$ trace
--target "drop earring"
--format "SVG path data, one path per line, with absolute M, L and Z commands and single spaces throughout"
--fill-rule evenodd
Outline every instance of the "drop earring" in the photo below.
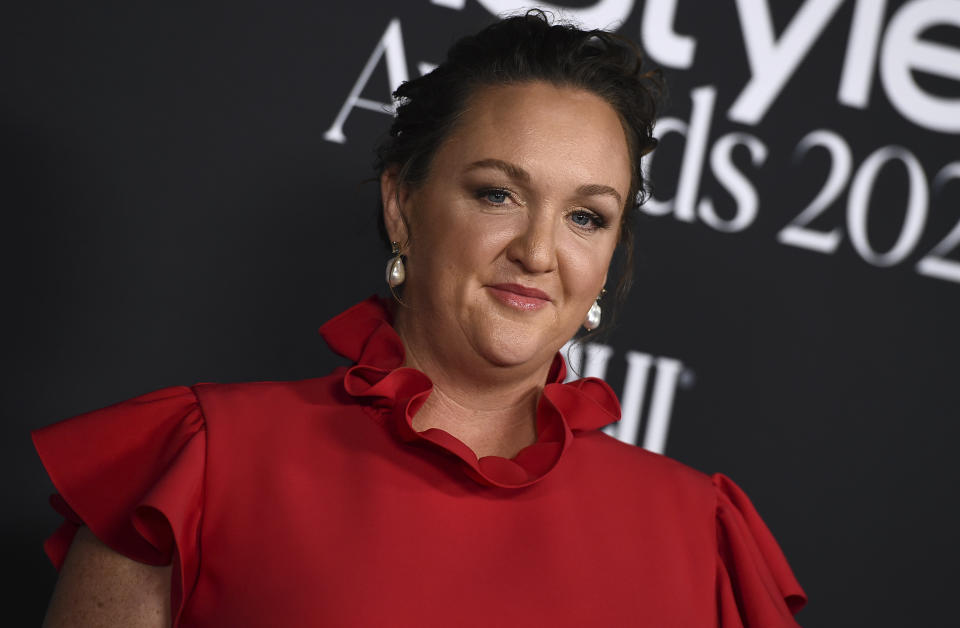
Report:
M 594 302 L 590 308 L 583 323 L 584 328 L 589 331 L 592 331 L 598 327 L 600 323 L 602 313 L 601 308 L 598 302 Z
M 400 254 L 400 244 L 393 240 L 391 243 L 393 257 L 388 260 L 386 268 L 386 282 L 392 289 L 404 283 L 405 279 L 405 269 L 402 257 Z
M 602 311 L 599 302 L 600 298 L 607 292 L 604 288 L 601 293 L 597 298 L 588 311 L 582 326 L 588 331 L 593 331 L 598 327 L 601 321 Z

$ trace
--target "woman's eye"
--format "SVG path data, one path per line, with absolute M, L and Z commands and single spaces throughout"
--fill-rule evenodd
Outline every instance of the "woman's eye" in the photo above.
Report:
M 483 199 L 493 204 L 499 205 L 503 204 L 509 199 L 510 195 L 509 191 L 502 189 L 483 189 L 478 195 Z
M 605 227 L 606 223 L 600 216 L 591 212 L 580 210 L 572 212 L 571 219 L 577 226 L 589 229 Z

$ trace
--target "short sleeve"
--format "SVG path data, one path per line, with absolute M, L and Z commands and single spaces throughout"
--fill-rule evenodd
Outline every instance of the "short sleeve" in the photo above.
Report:
M 191 388 L 181 386 L 162 389 L 33 431 L 33 443 L 58 493 L 51 496 L 51 504 L 66 520 L 44 544 L 45 552 L 59 571 L 76 531 L 85 524 L 97 538 L 115 551 L 137 561 L 153 565 L 173 564 L 171 607 L 175 618 L 194 584 L 199 563 L 199 532 L 202 507 L 206 441 L 205 425 L 199 403 Z
M 715 474 L 712 479 L 717 495 L 717 538 L 718 542 L 717 585 L 719 625 L 723 628 L 773 628 L 798 626 L 793 616 L 806 604 L 807 599 L 775 539 L 756 511 L 746 494 L 728 478 L 721 474 Z

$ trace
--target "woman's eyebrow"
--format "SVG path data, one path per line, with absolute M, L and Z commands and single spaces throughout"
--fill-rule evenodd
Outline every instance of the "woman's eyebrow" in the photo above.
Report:
M 497 169 L 502 171 L 512 178 L 524 182 L 530 182 L 530 174 L 520 166 L 512 163 L 497 159 L 484 159 L 469 164 L 464 170 L 465 173 L 475 169 L 486 168 L 490 168 Z
M 577 190 L 578 195 L 587 196 L 607 195 L 615 198 L 618 204 L 622 204 L 622 197 L 616 189 L 608 185 L 600 184 L 587 184 L 580 186 Z
M 475 169 L 490 168 L 500 170 L 512 178 L 526 183 L 530 181 L 531 177 L 527 171 L 518 165 L 498 159 L 491 158 L 475 161 L 468 165 L 464 170 L 465 173 Z M 577 194 L 584 196 L 592 196 L 605 195 L 614 197 L 618 204 L 622 204 L 622 197 L 616 189 L 608 185 L 602 184 L 585 184 L 577 187 Z

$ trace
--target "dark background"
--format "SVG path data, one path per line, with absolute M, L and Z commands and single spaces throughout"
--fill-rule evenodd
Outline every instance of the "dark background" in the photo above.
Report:
M 0 20 L 0 126 L 6 326 L 3 439 L 4 480 L 3 554 L 8 560 L 8 610 L 28 624 L 38 624 L 57 576 L 41 550 L 59 520 L 45 502 L 52 488 L 30 444 L 28 430 L 159 387 L 193 382 L 304 378 L 323 375 L 336 363 L 314 331 L 326 319 L 381 288 L 385 255 L 375 234 L 376 186 L 370 182 L 373 144 L 390 123 L 385 113 L 355 108 L 344 123 L 345 144 L 323 139 L 390 21 L 399 18 L 410 77 L 421 62 L 438 63 L 450 42 L 493 19 L 483 3 L 468 0 L 460 10 L 428 2 L 288 2 L 280 6 L 241 0 L 230 3 L 22 3 L 4 8 Z M 711 197 L 722 218 L 736 215 L 735 201 L 709 164 L 709 152 L 720 136 L 733 132 L 751 134 L 767 148 L 766 160 L 754 165 L 745 146 L 733 151 L 733 162 L 757 191 L 757 219 L 736 234 L 719 231 L 700 219 L 642 215 L 637 231 L 638 264 L 634 289 L 607 344 L 614 349 L 607 375 L 616 391 L 624 385 L 627 350 L 681 360 L 685 370 L 676 389 L 666 453 L 702 471 L 727 473 L 746 490 L 777 538 L 812 602 L 798 617 L 804 626 L 934 626 L 954 623 L 957 570 L 956 466 L 960 282 L 921 275 L 915 265 L 960 222 L 960 182 L 932 183 L 944 165 L 960 161 L 957 134 L 912 121 L 888 97 L 875 63 L 869 102 L 863 109 L 840 104 L 837 94 L 856 1 L 843 1 L 761 120 L 748 124 L 731 119 L 727 111 L 752 75 L 735 2 L 678 1 L 674 30 L 698 41 L 690 68 L 656 58 L 672 86 L 665 116 L 690 121 L 692 89 L 711 85 L 717 93 L 698 198 Z M 923 233 L 910 254 L 889 268 L 871 264 L 851 245 L 846 219 L 850 184 L 869 155 L 884 146 L 901 146 L 921 164 L 929 197 Z M 843 240 L 831 254 L 783 244 L 776 236 L 816 196 L 832 167 L 824 148 L 797 155 L 800 140 L 816 128 L 833 131 L 849 146 L 853 169 L 842 190 L 809 228 L 840 231 Z M 875 251 L 888 251 L 902 230 L 908 195 L 906 169 L 894 159 L 879 171 L 870 199 L 866 233 Z M 898 13 L 920 3 L 947 16 L 923 37 L 960 49 L 960 1 L 887 2 L 884 6 L 880 41 Z M 678 134 L 667 134 L 651 168 L 659 201 L 674 197 L 685 142 Z M 929 93 L 959 102 L 960 81 L 917 71 L 911 78 Z M 805 1 L 770 2 L 775 36 L 783 34 Z M 362 94 L 387 103 L 390 85 L 382 58 Z M 618 32 L 640 40 L 645 3 L 638 0 Z M 960 246 L 945 256 L 960 261 Z

